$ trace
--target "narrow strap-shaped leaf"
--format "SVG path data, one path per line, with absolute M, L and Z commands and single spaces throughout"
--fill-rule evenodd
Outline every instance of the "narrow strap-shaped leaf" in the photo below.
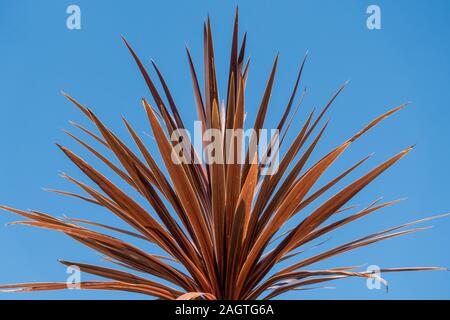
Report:
M 263 95 L 253 127 L 253 129 L 258 137 L 251 139 L 250 144 L 259 144 L 260 129 L 263 127 L 268 107 L 270 99 L 274 81 L 278 63 L 278 55 L 277 55 L 273 64 L 271 72 Z M 242 181 L 241 183 L 243 184 L 245 180 L 248 173 L 249 167 L 249 163 L 250 159 L 253 159 L 253 155 L 249 154 L 250 150 L 247 150 L 245 161 L 243 168 Z M 251 141 L 255 139 L 257 141 Z
M 177 298 L 168 292 L 152 286 L 131 284 L 116 281 L 114 282 L 104 282 L 92 281 L 90 282 L 81 282 L 76 284 L 80 289 L 89 290 L 102 290 L 125 291 L 144 294 L 164 299 L 171 300 Z M 0 285 L 0 292 L 25 292 L 48 291 L 69 289 L 70 288 L 67 283 L 51 282 L 45 283 L 27 283 L 11 285 Z
M 144 99 L 144 104 L 160 151 L 180 201 L 186 213 L 191 214 L 191 222 L 197 239 L 200 245 L 199 250 L 205 260 L 206 266 L 211 275 L 215 275 L 215 266 L 213 257 L 212 236 L 211 232 L 208 227 L 208 224 L 203 213 L 197 197 L 185 172 L 182 167 L 172 161 L 172 148 L 170 143 L 165 135 L 163 130 L 153 111 Z

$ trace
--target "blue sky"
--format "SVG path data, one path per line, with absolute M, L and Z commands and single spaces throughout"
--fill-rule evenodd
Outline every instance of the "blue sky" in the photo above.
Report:
M 234 10 L 239 5 L 241 30 L 248 31 L 248 53 L 252 58 L 246 101 L 250 119 L 254 116 L 274 57 L 279 51 L 280 63 L 267 121 L 268 128 L 277 121 L 287 100 L 301 59 L 307 50 L 310 54 L 302 84 L 309 90 L 299 119 L 315 106 L 322 107 L 338 87 L 348 79 L 350 83 L 327 116 L 332 120 L 327 135 L 318 148 L 316 158 L 344 140 L 372 119 L 390 108 L 411 100 L 413 104 L 359 141 L 337 163 L 326 177 L 330 177 L 357 160 L 374 151 L 374 157 L 350 178 L 355 178 L 393 154 L 412 144 L 417 144 L 416 149 L 351 202 L 365 206 L 381 195 L 387 200 L 408 197 L 407 201 L 357 222 L 334 234 L 329 246 L 395 225 L 428 216 L 449 212 L 450 151 L 449 147 L 450 55 L 450 25 L 447 18 L 450 4 L 447 0 L 385 1 L 344 0 L 245 1 L 131 1 L 0 0 L 0 106 L 1 110 L 0 141 L 0 203 L 24 209 L 31 208 L 54 214 L 118 223 L 109 213 L 78 202 L 43 192 L 42 186 L 75 190 L 57 175 L 60 170 L 82 178 L 75 167 L 56 148 L 53 142 L 60 142 L 87 156 L 83 150 L 62 133 L 61 128 L 70 129 L 69 119 L 85 124 L 85 119 L 59 94 L 62 89 L 94 109 L 106 123 L 120 134 L 125 134 L 119 115 L 125 115 L 141 133 L 150 131 L 139 102 L 141 96 L 149 96 L 144 83 L 120 39 L 124 34 L 147 64 L 153 57 L 164 73 L 185 119 L 193 121 L 195 110 L 184 45 L 188 44 L 198 65 L 202 58 L 202 21 L 210 13 L 215 40 L 217 66 L 223 96 Z M 66 281 L 66 269 L 56 261 L 60 258 L 84 262 L 101 263 L 101 257 L 64 236 L 53 232 L 17 226 L 2 227 L 15 216 L 0 213 L 0 283 L 39 281 Z M 450 218 L 430 222 L 433 228 L 425 232 L 391 240 L 329 260 L 315 268 L 368 264 L 384 267 L 419 266 L 450 266 L 450 254 L 447 247 L 450 237 Z M 337 289 L 287 293 L 283 298 L 290 299 L 450 299 L 450 276 L 447 271 L 385 275 L 391 290 L 368 290 L 363 279 L 330 282 Z M 25 294 L 1 294 L 0 299 L 115 299 L 143 298 L 135 294 L 73 291 Z M 371 4 L 379 4 L 382 14 L 382 30 L 368 30 L 366 8 Z M 68 30 L 66 8 L 72 4 L 81 6 L 82 30 Z M 297 130 L 301 123 L 300 119 L 292 126 Z M 83 274 L 83 280 L 94 279 Z

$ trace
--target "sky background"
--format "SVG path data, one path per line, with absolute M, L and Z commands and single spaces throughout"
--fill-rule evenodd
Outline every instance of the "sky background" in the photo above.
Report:
M 183 116 L 192 123 L 195 116 L 194 101 L 184 46 L 189 45 L 200 74 L 202 57 L 202 24 L 207 14 L 211 15 L 220 88 L 224 95 L 234 10 L 239 4 L 241 32 L 248 31 L 247 54 L 252 58 L 246 96 L 247 119 L 252 122 L 275 55 L 280 52 L 279 66 L 266 124 L 269 129 L 277 122 L 287 101 L 301 60 L 307 50 L 310 55 L 301 85 L 307 88 L 307 96 L 289 137 L 290 142 L 307 114 L 314 107 L 323 107 L 332 95 L 347 79 L 350 83 L 328 114 L 331 121 L 327 134 L 318 147 L 314 160 L 346 139 L 376 116 L 402 103 L 411 101 L 412 105 L 384 123 L 353 145 L 320 182 L 325 181 L 366 155 L 375 151 L 373 158 L 343 183 L 349 182 L 405 147 L 417 143 L 416 149 L 350 202 L 364 206 L 381 196 L 386 200 L 408 197 L 407 201 L 363 219 L 338 231 L 323 248 L 328 248 L 364 235 L 406 222 L 450 211 L 449 183 L 450 179 L 449 117 L 450 85 L 450 25 L 448 21 L 450 2 L 446 0 L 384 1 L 344 0 L 238 1 L 131 1 L 0 0 L 0 147 L 0 203 L 24 209 L 31 208 L 61 216 L 78 217 L 120 225 L 115 217 L 102 209 L 42 191 L 43 187 L 77 190 L 57 175 L 62 171 L 87 181 L 53 143 L 60 142 L 83 156 L 89 154 L 64 134 L 60 129 L 71 129 L 68 119 L 87 125 L 86 119 L 61 96 L 60 91 L 64 90 L 93 109 L 108 125 L 129 141 L 119 116 L 125 115 L 139 132 L 151 132 L 139 102 L 142 96 L 149 96 L 145 84 L 120 38 L 124 34 L 146 64 L 155 59 L 165 76 Z M 102 257 L 61 234 L 22 226 L 3 226 L 17 217 L 1 212 L 0 220 L 0 283 L 43 281 L 66 281 L 66 268 L 57 262 L 59 258 L 102 265 Z M 331 259 L 311 268 L 315 269 L 364 264 L 386 267 L 429 266 L 450 267 L 450 218 L 445 218 L 426 224 L 434 226 L 431 230 L 387 241 Z M 282 299 L 450 299 L 450 272 L 424 272 L 386 275 L 390 290 L 368 290 L 362 279 L 342 280 L 328 284 L 337 288 L 286 293 Z M 56 292 L 21 294 L 0 294 L 0 299 L 125 299 L 146 298 L 135 294 L 70 290 Z M 381 7 L 382 30 L 368 30 L 366 9 L 372 3 Z M 81 30 L 68 30 L 66 9 L 71 3 L 81 7 Z M 157 153 L 154 142 L 143 134 L 148 145 Z M 96 279 L 83 273 L 82 280 Z M 89 155 L 92 164 L 99 164 Z

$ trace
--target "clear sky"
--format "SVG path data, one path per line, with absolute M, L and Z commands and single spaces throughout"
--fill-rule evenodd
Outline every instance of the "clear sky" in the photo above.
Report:
M 416 149 L 353 200 L 355 204 L 366 205 L 382 195 L 387 200 L 408 197 L 407 201 L 366 218 L 337 232 L 325 248 L 395 225 L 428 216 L 449 212 L 450 151 L 449 144 L 450 25 L 448 18 L 450 3 L 446 0 L 378 0 L 212 1 L 0 0 L 0 147 L 0 203 L 25 209 L 31 208 L 61 216 L 81 217 L 114 224 L 118 221 L 105 211 L 42 191 L 42 186 L 75 190 L 57 175 L 61 171 L 83 177 L 55 146 L 53 142 L 60 142 L 85 155 L 83 150 L 62 133 L 61 129 L 71 129 L 68 119 L 85 124 L 85 119 L 59 94 L 62 89 L 94 109 L 109 126 L 120 134 L 126 134 L 119 116 L 125 115 L 140 132 L 150 132 L 140 105 L 140 97 L 149 95 L 135 65 L 120 39 L 120 34 L 128 38 L 147 65 L 153 57 L 164 73 L 184 117 L 193 122 L 195 109 L 184 45 L 188 44 L 199 67 L 202 56 L 202 21 L 210 13 L 215 38 L 217 63 L 222 97 L 224 93 L 234 8 L 239 5 L 241 30 L 248 31 L 248 53 L 252 58 L 246 101 L 250 119 L 254 116 L 274 57 L 280 51 L 280 63 L 267 121 L 268 128 L 277 121 L 291 89 L 299 63 L 306 51 L 310 53 L 302 84 L 308 91 L 300 119 L 314 107 L 322 107 L 338 87 L 349 78 L 350 84 L 329 113 L 331 122 L 328 134 L 319 146 L 316 158 L 347 138 L 373 118 L 394 106 L 411 101 L 412 105 L 357 142 L 326 176 L 331 177 L 354 161 L 372 152 L 376 155 L 351 177 L 357 177 L 399 150 L 417 142 Z M 0 283 L 39 281 L 66 281 L 66 269 L 57 262 L 57 258 L 101 264 L 101 257 L 61 234 L 54 232 L 18 226 L 2 227 L 16 217 L 0 213 Z M 431 230 L 388 241 L 332 259 L 314 268 L 367 264 L 385 267 L 420 266 L 450 266 L 450 218 L 426 224 L 434 226 Z M 385 275 L 390 284 L 389 293 L 382 290 L 368 290 L 365 281 L 358 279 L 330 283 L 335 289 L 288 293 L 282 298 L 369 299 L 450 299 L 450 275 L 447 271 Z M 1 294 L 0 299 L 96 299 L 143 298 L 134 294 L 78 291 L 24 294 Z M 382 30 L 368 30 L 366 9 L 371 3 L 381 7 Z M 66 9 L 71 3 L 81 7 L 81 30 L 68 30 Z M 294 130 L 301 125 L 298 119 L 294 124 Z M 82 280 L 95 279 L 84 274 Z

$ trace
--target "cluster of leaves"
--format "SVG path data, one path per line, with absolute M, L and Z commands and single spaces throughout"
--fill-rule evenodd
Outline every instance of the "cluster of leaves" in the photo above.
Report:
M 245 157 L 245 163 L 174 163 L 171 158 L 173 145 L 169 133 L 185 127 L 169 88 L 156 64 L 152 63 L 164 93 L 164 100 L 144 66 L 129 44 L 125 41 L 147 84 L 155 104 L 155 109 L 146 99 L 142 100 L 165 170 L 157 162 L 131 125 L 123 118 L 124 123 L 139 150 L 140 156 L 103 124 L 93 112 L 68 95 L 64 95 L 78 107 L 95 126 L 100 134 L 73 123 L 79 129 L 111 152 L 117 161 L 108 159 L 104 154 L 73 134 L 67 133 L 107 166 L 146 200 L 152 209 L 147 209 L 87 162 L 66 147 L 59 146 L 71 161 L 96 185 L 96 189 L 68 175 L 62 175 L 84 191 L 85 195 L 57 190 L 52 191 L 79 199 L 105 208 L 125 222 L 133 231 L 125 230 L 91 221 L 75 219 L 60 219 L 38 211 L 27 212 L 4 206 L 0 207 L 30 220 L 15 223 L 59 231 L 103 255 L 122 270 L 75 262 L 61 261 L 64 265 L 76 265 L 84 272 L 109 279 L 105 281 L 80 282 L 82 289 L 118 290 L 142 293 L 162 299 L 270 299 L 290 290 L 305 290 L 316 284 L 348 277 L 375 277 L 370 271 L 356 272 L 354 266 L 310 271 L 309 266 L 340 254 L 384 240 L 425 229 L 408 227 L 433 218 L 412 222 L 369 235 L 303 259 L 297 259 L 312 242 L 352 222 L 397 202 L 374 202 L 360 211 L 327 224 L 330 218 L 351 208 L 345 206 L 355 195 L 412 149 L 408 148 L 341 189 L 328 199 L 316 205 L 306 214 L 305 209 L 368 159 L 364 158 L 324 185 L 317 186 L 319 178 L 348 147 L 370 129 L 405 106 L 399 106 L 382 115 L 309 167 L 307 162 L 325 131 L 327 124 L 320 124 L 325 113 L 346 85 L 341 87 L 317 116 L 312 111 L 280 161 L 278 171 L 272 175 L 262 175 L 261 162 L 249 160 L 257 156 L 221 141 L 224 156 L 232 151 L 236 159 Z M 244 128 L 245 112 L 244 101 L 249 62 L 245 60 L 246 35 L 240 45 L 238 39 L 238 18 L 236 14 L 232 39 L 226 100 L 220 108 L 210 19 L 204 25 L 204 88 L 202 92 L 191 55 L 187 50 L 197 113 L 203 130 L 214 128 L 219 130 Z M 293 108 L 306 58 L 302 63 L 291 95 L 277 127 L 281 133 L 280 145 L 287 143 L 286 134 L 303 99 L 303 94 L 297 108 Z M 258 131 L 264 126 L 278 61 L 276 57 L 252 128 Z M 86 226 L 105 229 L 151 242 L 168 254 L 163 256 L 150 253 L 120 239 L 91 229 Z M 0 286 L 3 291 L 32 291 L 66 289 L 66 283 L 36 283 Z M 381 272 L 432 270 L 440 268 L 392 268 Z M 295 261 L 275 272 L 274 267 L 285 261 Z M 202 153 L 189 144 L 194 158 Z M 157 281 L 133 274 L 137 272 L 163 281 Z M 292 219 L 301 213 L 305 216 L 299 223 Z M 293 224 L 293 228 L 284 232 L 284 227 Z

